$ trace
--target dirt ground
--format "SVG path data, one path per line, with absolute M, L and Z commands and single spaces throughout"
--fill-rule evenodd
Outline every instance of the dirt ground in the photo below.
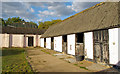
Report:
M 31 65 L 34 71 L 37 72 L 97 72 L 106 70 L 110 71 L 108 70 L 112 68 L 105 66 L 98 64 L 88 61 L 85 60 L 81 61 L 76 61 L 75 57 L 73 57 L 73 56 L 62 53 L 57 52 L 53 50 L 42 48 L 35 48 L 31 49 L 28 49 L 26 52 L 28 57 L 27 58 L 27 59 Z

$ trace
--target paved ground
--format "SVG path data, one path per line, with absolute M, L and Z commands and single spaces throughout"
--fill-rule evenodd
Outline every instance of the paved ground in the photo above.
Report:
M 28 56 L 30 60 L 30 64 L 31 64 L 33 69 L 37 72 L 85 72 L 88 70 L 80 69 L 80 68 L 73 65 L 69 63 L 59 59 L 51 55 L 47 54 L 43 52 L 38 49 L 34 50 L 28 50 Z
M 27 50 L 28 60 L 30 63 L 34 71 L 39 72 L 94 72 L 105 71 L 106 73 L 106 70 L 110 71 L 113 70 L 109 67 L 98 64 L 88 61 L 84 60 L 85 61 L 77 61 L 74 59 L 76 58 L 70 55 L 68 55 L 61 53 L 56 52 L 52 50 L 41 48 L 35 48 L 37 49 L 32 49 L 28 50 L 30 49 Z

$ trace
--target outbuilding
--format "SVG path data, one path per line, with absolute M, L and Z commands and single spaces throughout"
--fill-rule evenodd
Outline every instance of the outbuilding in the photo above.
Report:
M 61 51 L 65 52 L 67 51 L 67 54 L 84 56 L 86 60 L 90 60 L 95 62 L 98 63 L 120 66 L 120 17 L 120 2 L 103 2 L 101 3 L 96 5 L 79 13 L 75 15 L 70 17 L 70 18 L 63 21 L 62 22 L 52 26 L 42 35 L 42 38 L 54 38 L 54 50 L 56 51 L 63 52 Z M 67 39 L 67 43 L 66 45 L 61 42 L 63 42 L 64 40 L 64 38 Z M 67 47 L 63 49 L 62 48 L 62 44 Z M 63 37 L 66 35 L 67 37 L 68 38 Z M 67 50 L 65 50 L 65 49 L 67 48 Z
M 41 33 L 42 35 L 45 31 L 46 30 L 42 30 L 35 28 L 26 28 L 12 27 L 2 27 L 1 29 L 2 31 L 0 35 L 1 40 L 2 40 L 0 44 L 0 47 L 35 47 L 40 46 L 40 41 Z

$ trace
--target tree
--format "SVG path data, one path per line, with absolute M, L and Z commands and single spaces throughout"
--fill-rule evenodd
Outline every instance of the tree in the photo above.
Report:
M 6 20 L 5 20 L 2 18 L 0 18 L 0 25 L 5 26 L 9 25 L 12 26 L 16 27 L 20 27 L 33 28 L 38 28 L 38 25 L 34 22 L 30 21 L 32 22 L 27 22 L 23 19 L 22 19 L 19 17 L 14 17 L 10 18 L 10 17 Z
M 38 28 L 43 29 L 48 29 L 49 27 L 50 26 L 57 23 L 63 21 L 59 19 L 55 20 L 42 22 L 38 22 L 39 25 Z
M 6 26 L 5 21 L 3 18 L 0 18 L 0 25 L 2 26 Z
M 37 28 L 38 27 L 37 24 L 31 21 L 31 22 L 28 23 L 34 27 L 32 28 Z

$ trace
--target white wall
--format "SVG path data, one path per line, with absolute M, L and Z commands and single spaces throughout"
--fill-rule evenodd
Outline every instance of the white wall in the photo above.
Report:
M 40 38 L 40 43 L 41 47 L 44 47 L 44 38 Z
M 23 47 L 24 41 L 24 35 L 17 34 L 13 34 L 12 37 L 12 47 Z
M 110 64 L 117 64 L 120 60 L 120 28 L 115 28 L 113 29 L 109 29 L 109 60 Z
M 116 64 L 120 66 L 120 32 L 120 28 L 118 28 L 118 60 L 119 62 Z
M 86 58 L 93 59 L 93 32 L 86 32 L 88 33 L 84 33 L 84 40 L 85 50 L 86 54 L 85 52 L 86 55 Z
M 67 47 L 68 49 L 67 54 L 75 55 L 75 34 L 71 34 L 73 35 L 67 35 Z
M 51 38 L 46 38 L 46 48 L 51 49 Z
M 0 41 L 1 39 L 0 43 L 0 47 L 9 47 L 9 34 L 0 34 Z
M 2 38 L 2 34 L 0 34 L 0 48 L 2 48 L 2 41 L 3 43 Z
M 28 37 L 26 37 L 26 47 L 28 47 Z
M 33 41 L 34 39 L 34 46 L 35 48 L 37 44 L 35 43 L 37 42 L 36 35 L 32 36 L 34 37 Z
M 36 35 L 28 34 L 26 36 L 26 47 L 28 47 L 28 37 L 33 37 L 33 42 L 34 40 L 33 45 L 35 48 L 37 45 L 37 40 L 38 40 Z
M 54 50 L 57 51 L 62 52 L 62 36 L 58 36 L 60 37 L 54 37 Z
M 40 45 L 41 43 L 40 42 L 41 38 L 40 40 L 41 35 L 38 35 L 38 46 L 42 46 Z

